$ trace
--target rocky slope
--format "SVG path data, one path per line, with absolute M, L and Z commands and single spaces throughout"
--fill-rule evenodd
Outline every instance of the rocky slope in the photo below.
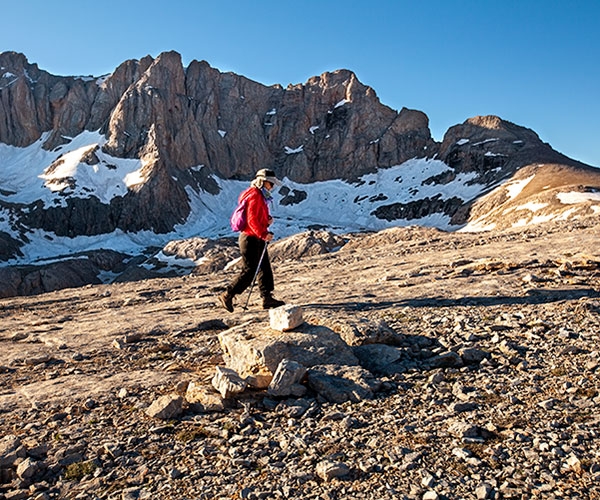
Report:
M 269 319 L 254 296 L 248 311 L 241 309 L 242 296 L 233 314 L 225 313 L 214 301 L 236 271 L 97 286 L 0 300 L 0 359 L 0 498 L 206 498 L 354 498 L 358 499 L 545 498 L 600 498 L 599 362 L 600 292 L 597 218 L 592 218 L 539 224 L 533 228 L 482 233 L 453 233 L 414 227 L 350 236 L 340 251 L 313 255 L 318 235 L 305 240 L 306 255 L 274 264 L 278 296 L 304 309 L 305 328 L 324 328 L 338 334 L 361 362 L 357 367 L 371 374 L 373 392 L 347 392 L 348 402 L 333 402 L 307 379 L 304 396 L 275 397 L 262 390 L 247 390 L 235 398 L 222 399 L 210 385 L 217 366 L 226 363 L 218 335 L 237 327 L 265 329 Z M 175 403 L 167 413 L 154 412 L 164 397 Z M 386 336 L 372 335 L 385 323 Z M 272 332 L 273 339 L 285 339 L 286 333 Z M 350 387 L 342 376 L 339 387 Z M 292 249 L 281 248 L 282 258 Z

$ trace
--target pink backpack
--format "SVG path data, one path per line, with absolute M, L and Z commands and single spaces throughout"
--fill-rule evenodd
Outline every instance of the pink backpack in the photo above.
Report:
M 237 206 L 232 215 L 230 219 L 230 223 L 232 230 L 237 232 L 242 231 L 246 228 L 247 221 L 246 214 L 246 209 L 247 201 L 245 197 Z

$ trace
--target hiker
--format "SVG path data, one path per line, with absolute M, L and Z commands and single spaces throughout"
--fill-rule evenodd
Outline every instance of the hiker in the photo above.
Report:
M 219 301 L 227 311 L 234 312 L 233 299 L 235 295 L 242 294 L 253 282 L 255 275 L 257 278 L 258 288 L 262 297 L 262 304 L 264 309 L 268 309 L 283 306 L 284 302 L 273 297 L 274 281 L 266 244 L 273 239 L 273 233 L 268 230 L 273 221 L 269 211 L 268 203 L 272 201 L 271 191 L 275 185 L 281 184 L 271 169 L 261 169 L 257 173 L 249 188 L 241 193 L 239 199 L 240 204 L 246 198 L 246 224 L 239 237 L 239 246 L 242 258 L 242 269 L 238 277 L 227 287 L 225 292 L 219 296 Z

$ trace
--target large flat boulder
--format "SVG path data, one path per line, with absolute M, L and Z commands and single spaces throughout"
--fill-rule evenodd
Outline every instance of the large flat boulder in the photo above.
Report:
M 237 372 L 251 387 L 264 388 L 268 387 L 282 359 L 292 360 L 308 368 L 317 365 L 344 365 L 353 366 L 358 365 L 358 360 L 348 345 L 332 330 L 324 326 L 312 325 L 305 323 L 293 331 L 281 332 L 255 323 L 241 325 L 225 331 L 219 334 L 219 341 L 224 353 L 224 360 L 227 367 Z

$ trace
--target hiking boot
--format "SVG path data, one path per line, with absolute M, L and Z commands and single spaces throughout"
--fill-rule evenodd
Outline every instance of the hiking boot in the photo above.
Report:
M 229 292 L 225 292 L 218 296 L 219 301 L 224 308 L 229 312 L 231 313 L 234 311 L 233 302 L 232 304 L 233 296 Z
M 272 295 L 268 294 L 263 297 L 263 309 L 269 309 L 279 307 L 286 304 L 284 303 L 286 302 L 279 300 L 275 299 Z

